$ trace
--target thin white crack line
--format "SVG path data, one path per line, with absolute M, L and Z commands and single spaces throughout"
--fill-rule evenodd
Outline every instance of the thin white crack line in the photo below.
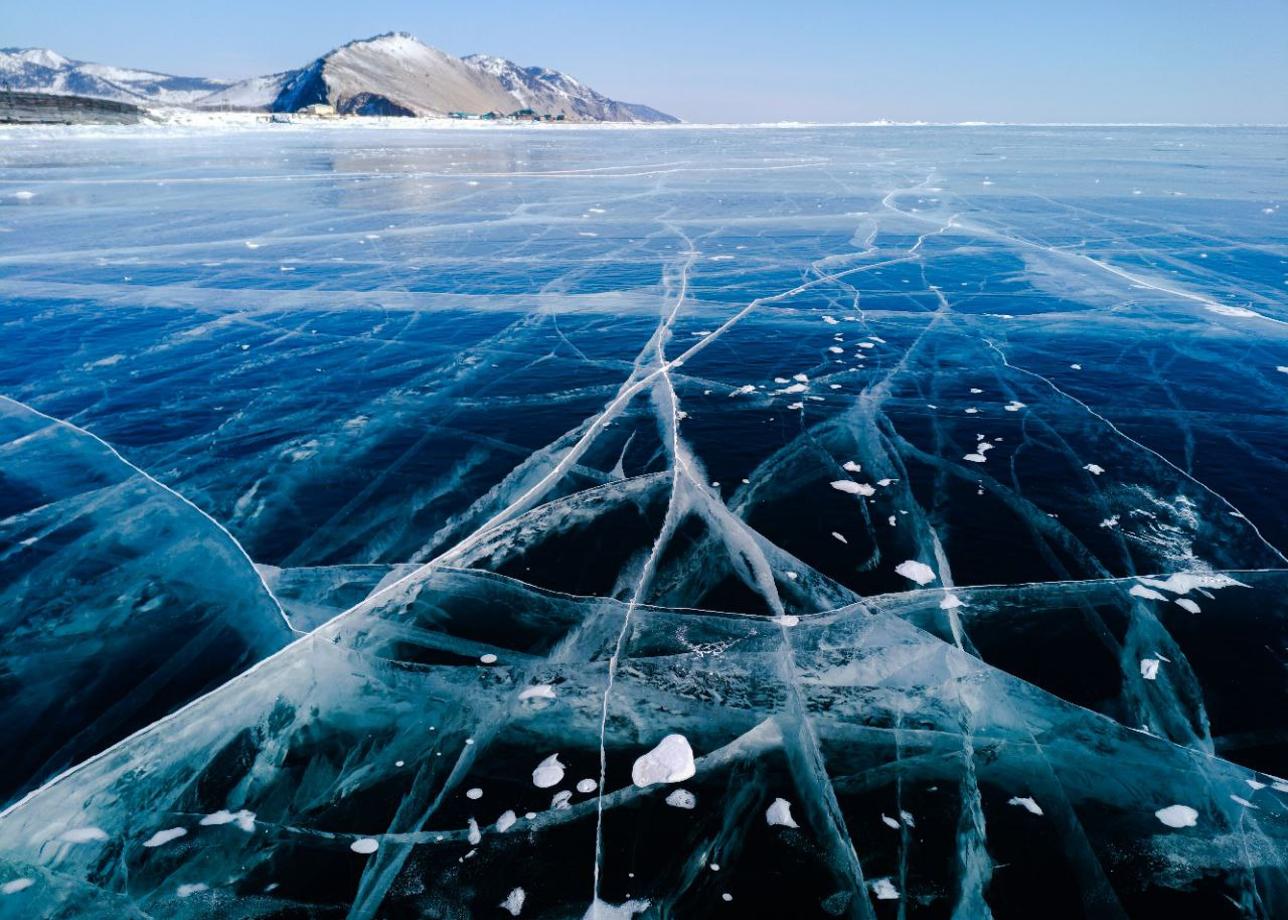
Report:
M 90 438 L 106 449 L 113 456 L 137 474 L 176 498 L 195 511 L 221 531 L 236 548 L 250 566 L 261 586 L 272 602 L 289 630 L 295 635 L 305 635 L 292 625 L 284 609 L 267 583 L 258 567 L 237 538 L 222 524 L 188 498 L 127 459 L 105 440 L 92 432 L 64 419 L 47 414 L 9 396 L 0 394 L 0 399 L 67 429 Z
M 598 917 L 599 892 L 603 847 L 604 792 L 607 776 L 607 727 L 610 696 L 625 639 L 630 627 L 632 613 L 639 606 L 668 535 L 668 530 L 673 526 L 682 462 L 681 458 L 678 417 L 678 398 L 671 383 L 663 348 L 666 335 L 687 295 L 688 274 L 697 255 L 691 245 L 681 272 L 680 288 L 670 314 L 663 322 L 654 338 L 662 378 L 666 381 L 672 396 L 670 403 L 673 469 L 671 479 L 671 488 L 666 515 L 657 539 L 654 543 L 623 617 L 623 621 L 608 663 L 606 683 L 602 701 L 599 747 L 600 771 L 596 810 L 595 855 L 593 873 L 592 909 Z
M 1075 403 L 1110 428 L 1114 433 L 1160 460 L 1190 481 L 1216 498 L 1250 527 L 1261 542 L 1279 558 L 1288 564 L 1288 558 L 1280 550 L 1264 537 L 1253 521 L 1226 498 L 1157 451 L 1143 444 L 1125 433 L 1112 422 L 1089 405 L 1071 394 L 1063 390 L 1048 378 L 1038 373 L 1011 363 L 1004 352 L 991 339 L 985 339 L 985 344 L 999 355 L 1005 367 L 1015 370 L 1042 381 L 1055 392 Z

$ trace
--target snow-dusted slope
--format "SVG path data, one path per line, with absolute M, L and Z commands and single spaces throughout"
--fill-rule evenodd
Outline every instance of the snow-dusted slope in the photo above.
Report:
M 444 115 L 454 111 L 475 112 L 510 112 L 516 108 L 514 100 L 497 79 L 451 55 L 431 47 L 404 33 L 391 33 L 349 43 L 325 55 L 290 79 L 272 107 L 289 111 L 316 102 L 330 102 L 342 113 Z
M 187 77 L 71 60 L 48 49 L 8 49 L 0 49 L 0 82 L 17 91 L 81 95 L 143 105 L 187 105 L 227 86 L 227 82 L 196 77 Z
M 70 60 L 48 49 L 0 49 L 0 83 L 14 90 L 81 95 L 149 106 L 188 106 L 206 109 L 296 111 L 312 103 L 328 102 L 344 113 L 437 116 L 459 112 L 509 114 L 523 109 L 576 121 L 674 122 L 679 120 L 646 106 L 615 101 L 564 73 L 539 67 L 523 67 L 503 58 L 480 55 L 459 58 L 427 45 L 407 33 L 393 32 L 349 43 L 331 51 L 301 69 L 235 82 L 177 76 Z
M 525 107 L 542 114 L 561 115 L 576 120 L 627 122 L 679 122 L 676 118 L 646 106 L 613 100 L 566 74 L 538 66 L 525 67 L 503 58 L 474 53 L 464 58 L 465 62 L 494 77 Z
M 247 80 L 199 101 L 202 107 L 260 108 L 291 112 L 313 103 L 328 102 L 340 111 L 367 114 L 447 115 L 454 112 L 507 114 L 523 109 L 579 121 L 674 122 L 678 119 L 645 106 L 615 101 L 561 72 L 538 67 L 524 67 L 502 58 L 475 54 L 461 59 L 427 45 L 407 33 L 395 32 L 349 43 L 325 55 L 299 71 Z
M 240 110 L 269 110 L 289 81 L 298 75 L 301 71 L 288 71 L 281 73 L 251 78 L 233 84 L 217 92 L 202 97 L 194 103 L 201 108 Z

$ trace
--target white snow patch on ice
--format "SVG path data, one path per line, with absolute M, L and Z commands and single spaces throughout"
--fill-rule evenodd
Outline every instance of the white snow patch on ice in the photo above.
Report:
M 202 818 L 198 824 L 205 826 L 219 826 L 234 823 L 243 831 L 249 833 L 253 832 L 255 828 L 255 813 L 247 810 L 240 810 L 236 813 L 221 809 Z
M 655 748 L 637 759 L 632 768 L 632 782 L 640 788 L 659 783 L 672 783 L 681 782 L 692 777 L 696 772 L 692 750 L 686 738 L 679 734 L 672 734 L 663 738 Z
M 1164 579 L 1140 578 L 1141 583 L 1177 594 L 1186 594 L 1195 588 L 1216 589 L 1234 586 L 1249 587 L 1224 573 L 1201 573 L 1184 572 L 1173 574 Z
M 533 783 L 539 788 L 550 788 L 560 783 L 564 779 L 565 767 L 558 761 L 558 752 L 543 760 L 532 772 Z
M 1157 810 L 1155 814 L 1159 821 L 1168 827 L 1179 828 L 1195 826 L 1197 822 L 1198 812 L 1190 806 L 1176 804 Z
M 899 899 L 900 895 L 898 890 L 889 878 L 879 878 L 871 881 L 871 888 L 877 900 L 895 900 Z
M 1009 799 L 1008 804 L 1022 807 L 1031 813 L 1040 816 L 1045 813 L 1032 797 L 1021 797 L 1017 796 Z
M 897 565 L 895 571 L 906 578 L 923 586 L 937 579 L 937 574 L 927 565 L 917 560 L 908 560 Z
M 187 835 L 188 831 L 182 827 L 174 827 L 157 831 L 142 844 L 147 848 L 153 848 L 161 846 L 171 841 Z
M 771 826 L 784 826 L 797 829 L 798 825 L 791 815 L 791 804 L 783 798 L 776 798 L 766 811 L 766 821 Z
M 521 887 L 515 887 L 508 895 L 504 901 L 498 905 L 512 916 L 516 917 L 520 915 L 523 906 L 526 898 L 525 890 Z
M 680 788 L 672 791 L 665 800 L 666 804 L 672 807 L 690 810 L 696 808 L 696 798 L 694 794 L 687 790 Z
M 556 699 L 556 694 L 554 688 L 546 684 L 540 684 L 525 689 L 520 693 L 518 697 L 520 701 L 531 699 Z
M 875 494 L 875 490 L 871 485 L 864 483 L 857 483 L 850 480 L 837 480 L 830 483 L 832 488 L 848 494 L 857 494 L 863 496 L 870 496 Z

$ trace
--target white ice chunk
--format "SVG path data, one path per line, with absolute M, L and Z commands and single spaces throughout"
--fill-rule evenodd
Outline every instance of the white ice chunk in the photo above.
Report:
M 637 914 L 643 913 L 652 903 L 647 899 L 629 900 L 620 905 L 613 905 L 596 897 L 581 920 L 629 920 Z
M 857 494 L 863 496 L 870 496 L 875 494 L 875 490 L 871 485 L 863 483 L 857 483 L 850 480 L 837 480 L 830 483 L 831 487 L 839 491 L 849 494 Z
M 596 791 L 599 783 L 594 779 L 586 778 L 579 781 L 576 785 L 577 792 L 585 794 Z
M 1104 468 L 1095 463 L 1088 463 L 1081 468 L 1097 476 L 1098 476 L 1104 473 Z
M 877 900 L 895 900 L 899 899 L 900 895 L 898 890 L 889 878 L 879 878 L 871 881 L 871 888 Z
M 497 832 L 505 832 L 517 822 L 517 816 L 513 810 L 507 810 L 498 817 L 496 824 Z
M 1185 594 L 1197 588 L 1212 589 L 1212 590 L 1235 586 L 1248 587 L 1247 585 L 1223 573 L 1183 572 L 1173 574 L 1164 579 L 1140 578 L 1141 583 L 1177 594 Z
M 672 791 L 665 800 L 666 804 L 673 807 L 690 810 L 696 808 L 696 796 L 692 793 L 682 788 L 679 788 Z
M 1183 597 L 1175 599 L 1176 604 L 1191 613 L 1196 614 L 1201 612 L 1200 606 L 1194 601 L 1188 598 Z
M 1156 679 L 1158 672 L 1160 663 L 1158 659 L 1150 658 L 1140 660 L 1140 672 L 1143 679 L 1152 681 Z
M 1032 814 L 1040 816 L 1045 813 L 1032 797 L 1021 797 L 1017 796 L 1008 800 L 1008 804 L 1023 807 Z
M 1164 825 L 1175 828 L 1191 827 L 1196 825 L 1198 813 L 1193 807 L 1177 804 L 1157 810 L 1155 815 Z
M 203 883 L 180 884 L 176 890 L 176 895 L 180 898 L 186 898 L 194 894 L 200 893 L 209 890 L 209 886 Z
M 937 576 L 932 568 L 922 562 L 914 560 L 907 560 L 897 565 L 895 571 L 902 576 L 923 586 L 937 579 Z
M 160 830 L 156 832 L 143 843 L 143 846 L 147 848 L 153 848 L 161 846 L 171 841 L 185 836 L 188 832 L 186 828 L 180 827 L 174 827 L 168 829 Z
M 9 881 L 0 886 L 0 893 L 7 895 L 17 893 L 26 889 L 35 884 L 35 879 L 28 877 L 14 879 Z
M 108 840 L 108 833 L 97 827 L 90 826 L 71 829 L 61 834 L 59 839 L 65 842 L 76 844 Z
M 468 799 L 477 800 L 483 796 L 483 789 L 475 787 L 466 791 L 465 795 Z
M 1168 600 L 1165 596 L 1154 590 L 1140 585 L 1135 585 L 1128 591 L 1131 595 L 1145 599 L 1164 601 Z
M 244 809 L 234 813 L 227 810 L 221 809 L 202 818 L 198 823 L 203 826 L 220 826 L 234 822 L 243 832 L 252 833 L 255 828 L 255 813 Z
M 558 752 L 544 759 L 532 772 L 533 783 L 539 788 L 549 788 L 559 784 L 564 779 L 565 767 L 558 761 Z
M 475 818 L 471 816 L 468 820 L 468 827 L 467 840 L 471 846 L 477 846 L 481 840 L 481 832 Z
M 857 473 L 862 471 L 861 465 L 854 461 L 846 461 L 842 466 L 843 469 L 849 472 Z
M 638 787 L 645 787 L 658 783 L 672 783 L 681 782 L 692 777 L 696 772 L 692 750 L 686 738 L 679 734 L 672 734 L 663 738 L 655 748 L 637 759 L 632 767 L 632 781 Z
M 766 821 L 771 826 L 779 825 L 794 828 L 799 827 L 791 815 L 791 804 L 783 798 L 776 798 L 766 811 Z
M 954 609 L 962 606 L 964 602 L 957 596 L 953 594 L 946 594 L 939 604 L 939 608 L 946 610 Z
M 556 694 L 554 688 L 546 684 L 539 684 L 525 689 L 520 693 L 518 697 L 520 701 L 531 699 L 556 699 Z
M 373 838 L 361 838 L 354 841 L 350 844 L 350 848 L 353 852 L 364 855 L 368 855 L 376 852 L 379 847 L 379 841 Z
M 523 906 L 526 898 L 525 890 L 521 887 L 516 887 L 509 894 L 504 901 L 500 903 L 500 907 L 508 912 L 512 916 L 516 917 L 520 915 Z

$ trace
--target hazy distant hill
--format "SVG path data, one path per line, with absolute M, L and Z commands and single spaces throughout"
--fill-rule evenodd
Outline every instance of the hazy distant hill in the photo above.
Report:
M 540 113 L 561 114 L 573 119 L 624 122 L 678 122 L 679 119 L 644 105 L 616 101 L 605 96 L 567 74 L 541 67 L 524 67 L 504 58 L 475 54 L 462 59 L 467 63 L 497 78 L 505 89 L 526 107 Z
M 106 99 L 133 104 L 179 106 L 189 105 L 229 85 L 227 81 L 173 75 L 72 60 L 47 49 L 28 49 L 0 48 L 0 84 L 12 90 L 75 95 Z
M 348 43 L 325 54 L 303 68 L 236 82 L 177 76 L 72 61 L 46 49 L 0 49 L 0 80 L 12 89 L 47 93 L 70 93 L 137 104 L 203 108 L 292 112 L 314 103 L 328 103 L 344 114 L 443 116 L 453 113 L 509 113 L 525 109 L 570 120 L 649 123 L 679 120 L 647 106 L 613 100 L 563 73 L 539 67 L 523 67 L 505 59 L 481 55 L 459 58 L 425 44 L 406 33 L 394 32 Z

